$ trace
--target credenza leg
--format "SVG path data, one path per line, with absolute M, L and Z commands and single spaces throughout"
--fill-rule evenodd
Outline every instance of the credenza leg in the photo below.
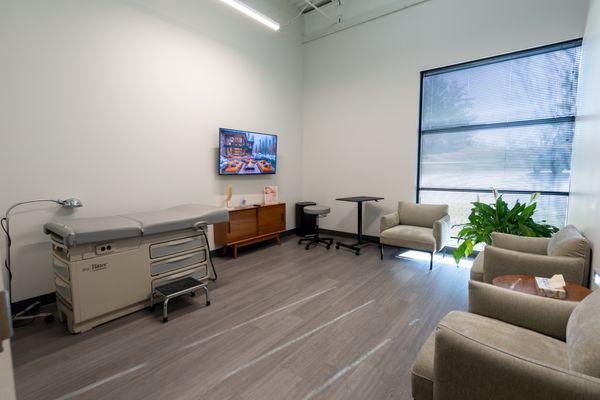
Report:
M 276 239 L 278 244 L 281 245 L 281 243 L 280 236 L 278 235 L 276 235 Z
M 239 246 L 235 245 L 233 247 L 233 258 L 236 259 L 238 258 L 238 247 Z

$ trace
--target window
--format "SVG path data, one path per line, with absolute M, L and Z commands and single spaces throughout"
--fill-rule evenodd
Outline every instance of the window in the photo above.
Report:
M 569 192 L 572 142 L 574 127 L 581 41 L 577 40 L 440 69 L 423 72 L 421 84 L 421 111 L 418 186 L 418 202 L 449 204 L 453 224 L 465 223 L 471 208 L 470 203 L 480 197 L 482 201 L 492 201 L 491 188 L 499 190 L 510 204 L 518 199 L 525 202 L 533 192 L 541 192 L 536 218 L 560 227 L 565 225 Z

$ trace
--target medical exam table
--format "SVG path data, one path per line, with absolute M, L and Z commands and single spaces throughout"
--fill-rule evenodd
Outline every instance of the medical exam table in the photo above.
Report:
M 157 211 L 106 217 L 73 219 L 49 222 L 44 227 L 44 231 L 51 237 L 54 275 L 59 319 L 67 322 L 68 330 L 73 333 L 83 332 L 103 323 L 149 306 L 155 287 L 189 277 L 205 282 L 216 277 L 209 265 L 209 251 L 206 234 L 207 226 L 228 221 L 228 212 L 224 209 L 194 204 L 188 204 Z

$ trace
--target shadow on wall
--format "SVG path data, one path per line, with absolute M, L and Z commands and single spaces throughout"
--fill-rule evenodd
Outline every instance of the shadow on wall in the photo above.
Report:
M 53 275 L 51 252 L 51 243 L 46 239 L 47 241 L 14 246 L 11 251 L 12 257 L 12 276 L 13 302 L 28 298 L 46 294 L 48 293 L 46 282 L 52 281 Z M 40 260 L 46 260 L 46 265 L 40 265 Z

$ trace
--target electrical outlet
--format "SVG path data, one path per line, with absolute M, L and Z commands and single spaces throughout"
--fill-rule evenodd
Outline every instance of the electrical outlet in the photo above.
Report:
M 96 254 L 98 255 L 102 255 L 110 253 L 114 250 L 114 245 L 111 243 L 107 243 L 103 244 L 96 246 Z

